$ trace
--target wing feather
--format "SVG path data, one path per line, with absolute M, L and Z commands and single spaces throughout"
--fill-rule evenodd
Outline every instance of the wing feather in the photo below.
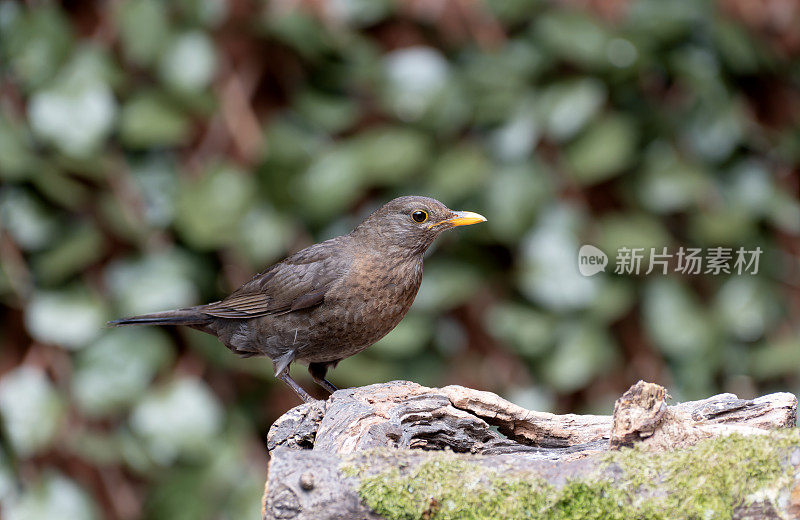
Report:
M 326 294 L 333 284 L 346 274 L 352 262 L 352 256 L 344 243 L 346 237 L 338 237 L 302 250 L 254 277 L 225 299 L 204 306 L 200 309 L 203 313 L 217 317 L 235 319 L 244 319 L 270 315 L 278 315 L 313 307 L 322 303 Z

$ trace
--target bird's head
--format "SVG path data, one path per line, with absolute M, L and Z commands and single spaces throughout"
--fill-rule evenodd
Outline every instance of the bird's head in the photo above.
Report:
M 353 231 L 353 235 L 359 239 L 368 241 L 380 247 L 403 250 L 411 254 L 422 254 L 441 232 L 454 227 L 474 224 L 486 221 L 486 218 L 479 214 L 467 211 L 455 211 L 448 208 L 436 199 L 420 196 L 404 196 L 392 200 L 374 212 Z

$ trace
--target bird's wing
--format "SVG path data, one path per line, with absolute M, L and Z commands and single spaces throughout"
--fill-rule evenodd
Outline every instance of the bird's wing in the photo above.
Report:
M 270 315 L 278 315 L 315 306 L 323 302 L 327 292 L 334 283 L 346 274 L 352 261 L 352 257 L 343 245 L 341 240 L 334 239 L 308 247 L 254 277 L 225 299 L 202 307 L 201 312 L 216 317 L 236 319 L 244 319 Z

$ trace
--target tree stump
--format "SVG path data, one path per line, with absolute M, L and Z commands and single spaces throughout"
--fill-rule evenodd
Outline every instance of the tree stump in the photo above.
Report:
M 702 518 L 796 518 L 800 513 L 800 436 L 795 428 L 797 400 L 793 394 L 775 393 L 752 400 L 738 399 L 734 394 L 721 394 L 703 400 L 667 405 L 668 393 L 662 386 L 640 381 L 616 401 L 613 416 L 561 415 L 526 410 L 491 393 L 457 386 L 430 389 L 410 382 L 399 381 L 337 391 L 326 401 L 314 401 L 293 408 L 276 421 L 267 436 L 270 459 L 263 504 L 263 519 L 332 520 L 410 518 L 512 518 L 522 515 L 529 518 Z

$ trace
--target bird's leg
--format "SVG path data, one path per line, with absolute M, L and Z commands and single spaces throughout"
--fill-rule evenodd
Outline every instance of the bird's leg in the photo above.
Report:
M 284 371 L 284 372 L 278 375 L 278 378 L 288 385 L 304 402 L 310 402 L 315 400 L 312 396 L 307 393 L 299 384 L 290 377 L 288 371 Z
M 334 385 L 325 378 L 328 368 L 328 363 L 309 363 L 308 368 L 309 373 L 314 381 L 330 393 L 332 393 L 338 390 Z
M 310 402 L 314 400 L 298 383 L 291 378 L 289 371 L 290 366 L 294 358 L 294 351 L 289 351 L 274 359 L 273 360 L 273 366 L 275 370 L 275 376 L 286 384 L 305 402 Z

